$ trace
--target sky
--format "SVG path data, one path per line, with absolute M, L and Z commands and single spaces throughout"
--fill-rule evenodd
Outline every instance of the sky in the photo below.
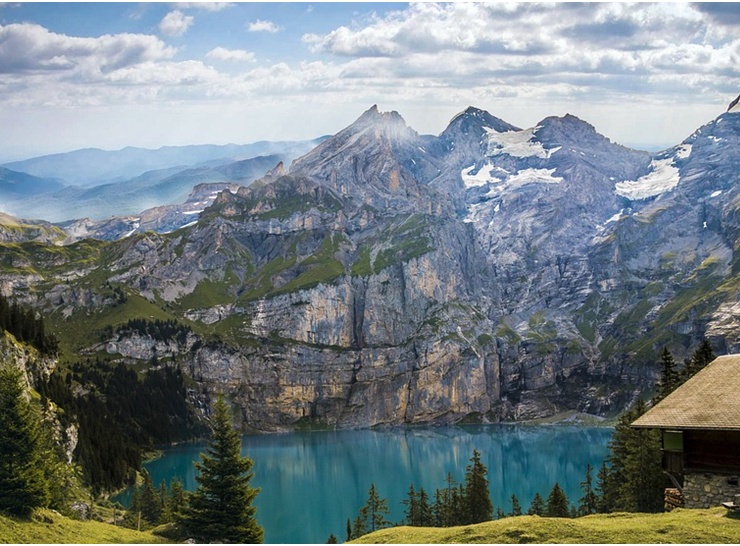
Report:
M 599 132 L 621 144 L 655 150 L 678 144 L 697 128 L 720 115 L 740 92 L 740 4 L 724 3 L 389 3 L 0 3 L 0 162 L 87 147 L 118 149 L 128 146 L 155 148 L 166 145 L 246 143 L 262 140 L 301 140 L 336 133 L 376 103 L 381 111 L 397 110 L 418 133 L 439 134 L 456 114 L 471 104 L 522 128 L 535 126 L 543 117 L 573 114 L 594 125 Z

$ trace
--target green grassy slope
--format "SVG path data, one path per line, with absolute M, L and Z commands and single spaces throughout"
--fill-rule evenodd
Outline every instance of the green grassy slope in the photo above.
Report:
M 714 544 L 724 543 L 735 544 L 740 542 L 740 517 L 728 516 L 724 507 L 706 510 L 677 510 L 663 514 L 642 514 L 622 513 L 590 516 L 574 519 L 542 518 L 535 516 L 512 517 L 474 525 L 448 528 L 430 528 L 400 527 L 382 530 L 364 536 L 353 543 L 401 544 L 422 543 L 574 543 L 589 544 L 624 543 L 634 544 L 647 543 L 691 543 Z
M 100 522 L 92 521 L 84 522 L 67 518 L 49 510 L 38 510 L 30 520 L 12 518 L 0 514 L 0 543 L 19 544 L 74 543 L 94 543 L 132 544 L 139 543 L 166 543 L 165 539 L 156 536 L 149 532 L 140 532 Z

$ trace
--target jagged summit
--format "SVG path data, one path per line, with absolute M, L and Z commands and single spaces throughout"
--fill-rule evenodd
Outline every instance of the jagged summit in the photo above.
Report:
M 471 106 L 469 106 L 462 112 L 453 117 L 448 126 L 439 136 L 443 137 L 454 132 L 460 132 L 464 134 L 485 134 L 486 129 L 492 130 L 500 133 L 512 131 L 519 131 L 519 128 L 503 120 L 492 115 L 487 111 Z

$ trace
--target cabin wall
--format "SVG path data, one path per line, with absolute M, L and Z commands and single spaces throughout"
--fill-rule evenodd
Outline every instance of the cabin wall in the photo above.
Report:
M 722 473 L 733 472 L 740 474 L 740 431 L 685 430 L 684 435 L 685 467 L 688 472 L 696 472 L 702 470 L 711 472 L 718 471 Z
M 688 473 L 684 475 L 683 498 L 685 508 L 707 508 L 719 506 L 723 502 L 735 501 L 735 495 L 740 494 L 740 487 L 738 484 L 738 474 L 706 473 Z

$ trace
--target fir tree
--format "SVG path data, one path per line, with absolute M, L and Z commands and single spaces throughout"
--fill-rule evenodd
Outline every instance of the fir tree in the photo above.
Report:
M 610 454 L 607 461 L 611 464 L 605 486 L 608 496 L 608 510 L 635 512 L 658 512 L 663 510 L 663 490 L 670 485 L 662 470 L 662 461 L 660 435 L 659 431 L 648 429 L 637 429 L 630 427 L 631 423 L 646 411 L 646 405 L 640 400 L 633 409 L 623 414 L 618 421 L 609 444 Z
M 351 531 L 351 535 L 352 539 L 358 538 L 368 533 L 367 524 L 367 518 L 363 518 L 362 514 L 358 514 L 355 519 L 353 523 Z
M 353 536 L 353 531 L 351 522 L 349 518 L 348 517 L 346 524 L 346 542 L 347 542 L 351 541 L 354 537 Z
M 503 508 L 498 507 L 496 510 L 496 520 L 503 519 L 507 516 L 506 515 L 502 509 Z
M 466 469 L 464 495 L 462 501 L 464 514 L 463 521 L 464 524 L 480 523 L 481 522 L 491 520 L 493 516 L 493 506 L 490 498 L 489 485 L 487 477 L 487 468 L 482 464 L 479 451 L 474 450 L 469 464 Z
M 522 508 L 520 503 L 516 495 L 512 493 L 511 499 L 512 511 L 511 509 L 510 516 L 521 516 L 522 514 Z
M 676 368 L 676 364 L 674 359 L 667 347 L 664 347 L 660 355 L 661 375 L 661 380 L 658 391 L 656 401 L 662 399 L 675 390 L 679 383 L 679 377 Z
M 368 497 L 365 505 L 360 509 L 360 514 L 366 523 L 366 527 L 371 532 L 390 526 L 390 522 L 384 518 L 389 514 L 388 504 L 387 499 L 380 498 L 374 483 L 372 483 L 368 493 Z
M 545 505 L 544 501 L 539 493 L 535 493 L 530 507 L 528 511 L 528 515 L 532 515 L 543 516 L 545 512 Z
M 26 516 L 35 508 L 45 506 L 49 500 L 48 484 L 44 474 L 45 465 L 42 456 L 40 429 L 40 418 L 25 398 L 20 370 L 6 366 L 0 366 L 0 511 L 13 515 Z
M 419 519 L 420 521 L 419 508 L 419 499 L 413 484 L 411 484 L 406 499 L 401 502 L 406 506 L 404 511 L 405 519 L 405 524 L 411 526 L 420 526 Z
M 686 368 L 684 370 L 684 381 L 688 379 L 704 368 L 708 364 L 716 358 L 708 339 L 704 338 L 700 345 L 687 362 Z
M 570 517 L 570 512 L 568 499 L 560 486 L 558 482 L 556 482 L 551 491 L 548 497 L 545 509 L 545 516 L 550 517 L 557 517 L 566 518 Z
M 262 543 L 264 531 L 255 518 L 256 508 L 251 504 L 260 490 L 250 486 L 253 462 L 249 458 L 240 456 L 241 440 L 237 432 L 233 429 L 229 411 L 222 397 L 215 402 L 212 421 L 213 433 L 206 452 L 201 455 L 201 462 L 195 464 L 200 473 L 196 478 L 198 487 L 191 497 L 181 521 L 187 531 L 193 538 L 209 541 L 220 541 L 240 543 Z
M 334 534 L 330 534 L 328 538 L 326 543 L 329 544 L 336 544 L 338 543 L 338 539 L 337 538 Z
M 186 497 L 186 492 L 183 484 L 181 480 L 174 478 L 170 484 L 170 494 L 167 500 L 167 510 L 172 520 L 176 522 L 186 505 L 187 500 Z
M 159 493 L 154 487 L 150 476 L 144 469 L 142 472 L 144 478 L 144 482 L 141 488 L 141 515 L 151 526 L 155 526 L 159 524 L 162 513 L 162 501 Z
M 433 526 L 433 516 L 432 509 L 429 503 L 428 495 L 423 487 L 420 487 L 418 494 L 418 504 L 419 522 L 419 526 Z
M 587 463 L 585 481 L 581 482 L 580 485 L 583 495 L 579 501 L 579 505 L 577 511 L 578 515 L 582 516 L 596 513 L 598 500 L 593 488 L 592 469 L 591 465 Z
M 604 460 L 597 474 L 597 479 L 595 492 L 597 500 L 597 504 L 596 509 L 597 513 L 607 513 L 612 511 L 613 501 L 613 495 L 610 491 L 609 470 L 605 461 Z

